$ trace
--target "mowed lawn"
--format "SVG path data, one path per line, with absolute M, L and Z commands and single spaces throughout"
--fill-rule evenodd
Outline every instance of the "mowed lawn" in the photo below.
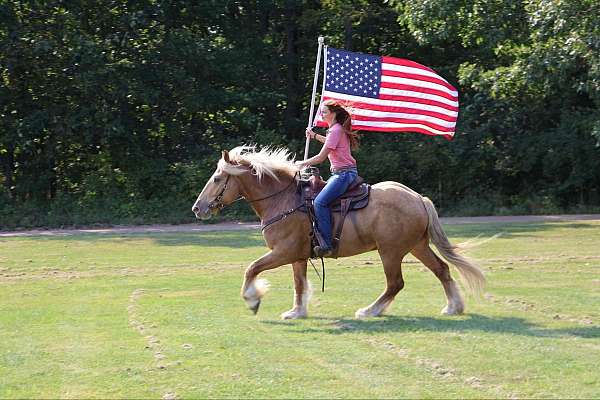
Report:
M 327 262 L 326 291 L 321 293 L 319 279 L 311 268 L 308 273 L 315 289 L 309 312 L 311 319 L 281 322 L 278 315 L 292 306 L 293 287 L 290 265 L 262 274 L 273 283 L 256 317 L 249 312 L 238 294 L 246 265 L 266 251 L 261 235 L 253 231 L 0 238 L 0 398 L 402 398 L 599 398 L 600 390 L 600 222 L 575 222 L 567 223 L 525 223 L 445 226 L 452 242 L 503 233 L 468 254 L 480 260 L 489 282 L 482 298 L 466 297 L 466 315 L 452 318 L 438 314 L 446 302 L 442 288 L 435 276 L 409 255 L 404 264 L 406 286 L 384 317 L 355 321 L 354 311 L 372 302 L 383 289 L 384 277 L 377 252 Z

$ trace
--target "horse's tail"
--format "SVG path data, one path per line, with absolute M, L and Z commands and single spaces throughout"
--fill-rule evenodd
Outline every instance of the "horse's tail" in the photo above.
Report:
M 428 230 L 430 238 L 432 242 L 447 261 L 455 266 L 459 272 L 464 284 L 472 294 L 481 294 L 485 285 L 485 278 L 481 269 L 473 261 L 459 253 L 467 246 L 451 244 L 442 227 L 435 206 L 429 198 L 423 196 L 423 202 L 428 215 Z

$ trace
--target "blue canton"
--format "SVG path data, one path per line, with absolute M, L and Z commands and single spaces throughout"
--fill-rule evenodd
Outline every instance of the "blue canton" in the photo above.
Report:
M 329 91 L 346 94 L 364 97 L 374 98 L 378 97 L 381 79 L 381 57 L 331 48 L 328 48 L 327 55 L 327 68 L 325 89 Z

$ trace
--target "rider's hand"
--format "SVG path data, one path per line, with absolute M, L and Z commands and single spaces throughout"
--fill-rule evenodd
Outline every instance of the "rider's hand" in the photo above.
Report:
M 295 161 L 295 165 L 300 169 L 304 169 L 310 165 L 306 163 L 306 160 L 301 160 L 303 161 L 297 160 L 299 161 Z
M 307 128 L 306 131 L 306 137 L 310 139 L 314 139 L 316 137 L 316 133 L 310 128 Z

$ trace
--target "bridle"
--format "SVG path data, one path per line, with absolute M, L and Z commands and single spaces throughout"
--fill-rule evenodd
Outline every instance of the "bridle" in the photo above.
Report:
M 228 174 L 225 183 L 215 199 L 210 202 L 208 206 L 209 210 L 216 209 L 221 209 L 225 206 L 222 202 L 223 196 L 228 187 L 229 180 L 232 175 Z M 292 178 L 290 182 L 286 187 L 279 191 L 261 198 L 251 200 L 241 195 L 236 199 L 232 203 L 245 199 L 248 203 L 252 203 L 268 199 L 273 197 L 284 192 L 296 181 L 296 177 L 299 173 L 297 171 Z
M 215 199 L 210 202 L 208 206 L 209 210 L 215 209 L 215 208 L 220 210 L 221 209 L 225 206 L 222 202 L 224 192 L 226 191 L 231 175 L 228 174 L 224 185 L 219 193 L 215 198 Z M 239 200 L 240 199 L 236 199 L 235 201 Z

